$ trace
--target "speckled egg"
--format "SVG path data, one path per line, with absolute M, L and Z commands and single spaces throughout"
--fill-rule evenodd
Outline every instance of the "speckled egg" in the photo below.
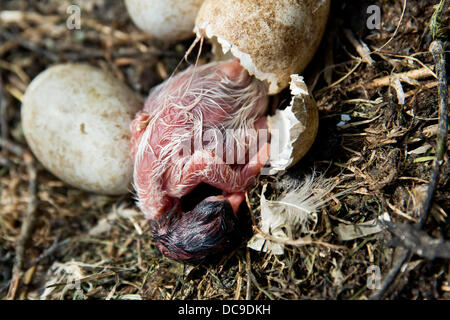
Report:
M 232 56 L 240 59 L 240 63 L 249 73 L 267 84 L 269 94 L 276 94 L 288 86 L 291 74 L 301 73 L 312 59 L 320 43 L 327 21 L 330 4 L 330 0 L 257 0 L 243 0 L 239 1 L 231 0 L 205 0 L 198 13 L 195 24 L 195 30 L 198 37 L 204 36 L 212 41 L 214 54 L 228 58 Z

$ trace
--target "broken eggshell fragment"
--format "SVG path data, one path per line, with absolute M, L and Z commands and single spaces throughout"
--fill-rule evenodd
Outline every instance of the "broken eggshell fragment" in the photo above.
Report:
M 227 58 L 231 56 L 239 58 L 242 65 L 249 73 L 258 79 L 265 82 L 268 87 L 269 94 L 277 94 L 289 84 L 289 75 L 302 72 L 316 52 L 326 25 L 330 4 L 329 0 L 314 1 L 310 0 L 297 1 L 283 0 L 276 1 L 268 0 L 257 1 L 247 0 L 240 1 L 228 0 L 205 0 L 196 18 L 194 30 L 199 38 L 205 36 L 212 41 L 214 54 Z
M 260 204 L 259 229 L 264 233 L 277 240 L 271 240 L 259 233 L 255 233 L 246 246 L 257 251 L 270 252 L 277 255 L 284 254 L 284 242 L 288 243 L 293 241 L 298 230 L 307 233 L 308 223 L 317 219 L 316 210 L 325 202 L 324 197 L 332 189 L 332 185 L 320 176 L 311 175 L 299 183 L 280 183 L 286 185 L 282 188 L 286 191 L 274 200 L 268 200 L 265 196 L 267 184 L 263 186 L 260 198 Z M 268 128 L 271 135 L 270 148 L 269 168 L 262 170 L 269 170 L 262 173 L 271 175 L 281 173 L 298 162 L 307 152 L 314 142 L 318 128 L 318 110 L 315 102 L 301 76 L 292 74 L 290 87 L 292 98 L 290 105 L 283 110 L 278 109 L 274 115 L 267 117 Z M 277 191 L 280 187 L 272 186 Z
M 130 189 L 133 165 L 129 154 L 130 126 L 132 118 L 142 104 L 138 96 L 112 75 L 97 68 L 80 64 L 65 64 L 51 67 L 37 76 L 30 84 L 25 92 L 21 111 L 22 127 L 29 146 L 40 162 L 51 172 L 66 183 L 84 190 L 102 194 L 116 195 L 127 193 Z
M 314 142 L 318 129 L 318 111 L 317 106 L 313 98 L 309 93 L 308 89 L 301 76 L 295 74 L 291 76 L 291 82 L 290 87 L 292 98 L 290 105 L 282 110 L 278 109 L 273 116 L 268 116 L 268 127 L 271 135 L 269 167 L 267 174 L 274 174 L 284 171 L 298 162 L 308 151 Z

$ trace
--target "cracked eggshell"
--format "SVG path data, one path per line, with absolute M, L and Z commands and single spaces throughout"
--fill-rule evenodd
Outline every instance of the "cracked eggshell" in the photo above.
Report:
M 28 87 L 25 93 L 21 109 L 22 127 L 28 144 L 35 155 L 45 168 L 62 180 L 71 185 L 84 190 L 102 194 L 116 195 L 128 192 L 131 183 L 133 166 L 129 152 L 130 136 L 130 126 L 132 119 L 142 104 L 141 99 L 124 84 L 117 80 L 112 75 L 94 67 L 78 64 L 65 64 L 51 67 L 37 76 Z
M 312 145 L 317 135 L 319 118 L 317 106 L 301 76 L 295 74 L 291 76 L 291 82 L 290 87 L 292 98 L 290 105 L 283 110 L 278 109 L 274 115 L 268 117 L 268 126 L 271 136 L 269 165 L 270 165 L 268 174 L 275 174 L 286 170 L 298 162 L 308 151 Z
M 237 1 L 233 0 L 205 0 L 196 18 L 195 31 L 198 37 L 205 36 L 212 40 L 215 53 L 227 57 L 231 55 L 240 59 L 241 64 L 251 74 L 268 85 L 269 94 L 277 94 L 289 84 L 289 75 L 296 73 L 301 73 L 312 58 L 319 44 L 327 22 L 330 4 L 330 0 L 262 0 L 258 1 L 250 0 Z
M 129 14 L 135 25 L 145 32 L 159 39 L 167 41 L 174 41 L 186 39 L 194 35 L 193 31 L 195 19 L 203 0 L 124 0 Z

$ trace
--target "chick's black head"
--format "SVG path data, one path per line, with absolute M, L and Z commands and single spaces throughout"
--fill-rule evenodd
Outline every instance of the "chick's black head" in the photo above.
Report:
M 163 255 L 175 260 L 195 264 L 211 260 L 237 247 L 243 239 L 242 234 L 239 228 L 239 222 L 228 200 L 224 199 L 219 201 L 213 201 L 205 200 L 201 202 L 189 212 L 179 213 L 173 209 L 162 217 L 151 222 L 151 226 L 155 237 L 156 245 Z

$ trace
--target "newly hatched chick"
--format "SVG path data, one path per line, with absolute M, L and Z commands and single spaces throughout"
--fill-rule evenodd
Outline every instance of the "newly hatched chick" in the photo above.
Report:
M 131 127 L 132 132 L 131 151 L 134 162 L 134 184 L 138 199 L 138 205 L 150 222 L 157 246 L 164 255 L 177 260 L 195 263 L 233 248 L 241 238 L 237 213 L 244 198 L 244 192 L 264 166 L 269 156 L 269 148 L 266 119 L 264 115 L 267 109 L 268 99 L 265 85 L 247 73 L 236 59 L 231 61 L 210 63 L 199 67 L 191 67 L 167 80 L 151 92 L 142 111 L 138 113 Z M 224 191 L 222 195 L 206 197 L 190 211 L 184 213 L 181 208 L 181 198 L 191 193 L 201 182 Z

